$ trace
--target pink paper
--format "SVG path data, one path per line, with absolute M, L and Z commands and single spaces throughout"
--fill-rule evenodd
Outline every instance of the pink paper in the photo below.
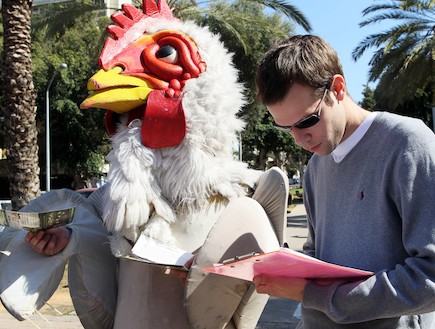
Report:
M 221 275 L 252 281 L 255 276 L 261 274 L 265 274 L 278 277 L 288 277 L 312 279 L 332 279 L 361 280 L 373 275 L 375 273 L 367 271 L 336 265 L 321 261 L 317 259 L 286 248 L 281 248 L 280 250 L 248 257 L 244 259 L 232 262 L 204 268 L 205 271 Z

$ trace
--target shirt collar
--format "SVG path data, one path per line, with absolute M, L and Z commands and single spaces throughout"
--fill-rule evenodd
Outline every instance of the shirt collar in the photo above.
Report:
M 371 112 L 358 127 L 347 139 L 339 144 L 334 150 L 331 154 L 333 158 L 336 163 L 340 163 L 347 155 L 358 143 L 363 137 L 366 133 L 370 127 L 378 113 L 376 112 Z

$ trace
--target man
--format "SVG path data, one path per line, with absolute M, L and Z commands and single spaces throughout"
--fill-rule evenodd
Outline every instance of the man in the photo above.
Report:
M 306 208 L 309 232 L 304 248 L 305 253 L 328 262 L 371 271 L 376 274 L 366 280 L 354 282 L 334 281 L 327 284 L 310 280 L 282 278 L 276 279 L 263 275 L 253 279 L 258 292 L 302 301 L 302 319 L 298 327 L 306 329 L 351 328 L 435 328 L 435 134 L 419 120 L 384 112 L 368 112 L 354 102 L 348 93 L 342 68 L 336 52 L 321 38 L 309 35 L 291 37 L 272 48 L 265 56 L 258 69 L 257 82 L 259 100 L 267 106 L 278 128 L 291 134 L 297 144 L 314 154 L 308 164 L 304 181 L 304 203 Z

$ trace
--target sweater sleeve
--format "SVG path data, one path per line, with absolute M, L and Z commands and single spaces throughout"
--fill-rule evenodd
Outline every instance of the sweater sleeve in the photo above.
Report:
M 307 194 L 306 193 L 307 189 L 304 185 L 303 189 L 304 193 L 303 199 L 304 197 L 304 205 L 306 209 L 307 222 L 307 226 L 308 232 L 307 239 L 303 246 L 303 250 L 304 254 L 306 254 L 312 257 L 315 257 L 315 236 L 314 229 L 312 223 L 312 216 L 310 210 L 311 209 L 309 205 L 309 198 Z
M 304 295 L 304 307 L 322 312 L 335 322 L 344 324 L 370 321 L 375 319 L 399 317 L 403 315 L 419 314 L 435 311 L 435 154 L 435 140 L 432 133 L 427 134 L 420 134 L 412 141 L 406 140 L 408 144 L 405 151 L 401 153 L 392 169 L 385 193 L 394 205 L 397 214 L 396 219 L 401 221 L 402 235 L 402 244 L 407 256 L 393 268 L 389 268 L 379 271 L 373 276 L 364 281 L 354 282 L 348 282 L 338 281 L 328 286 L 318 285 L 314 282 L 310 282 L 306 287 Z M 379 200 L 378 207 L 383 207 L 386 200 Z M 314 243 L 310 242 L 307 247 L 314 247 Z

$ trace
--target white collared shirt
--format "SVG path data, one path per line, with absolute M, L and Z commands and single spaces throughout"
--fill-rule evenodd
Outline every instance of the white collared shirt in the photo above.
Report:
M 351 135 L 344 141 L 337 146 L 335 150 L 331 153 L 333 158 L 336 163 L 340 163 L 346 156 L 358 143 L 366 133 L 370 127 L 374 120 L 378 112 L 371 112 L 365 119 Z

